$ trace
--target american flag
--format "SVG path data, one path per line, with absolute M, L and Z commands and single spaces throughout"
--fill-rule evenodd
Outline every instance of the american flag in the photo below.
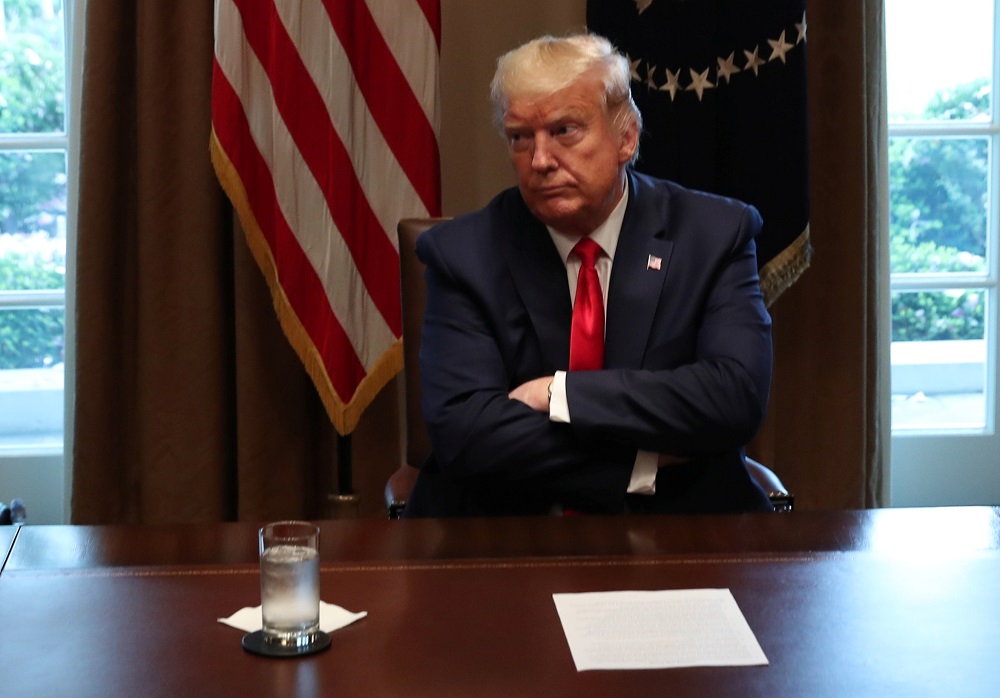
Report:
M 267 280 L 285 333 L 309 372 L 338 433 L 350 434 L 375 395 L 402 367 L 399 260 L 396 224 L 402 218 L 440 215 L 438 128 L 438 67 L 440 47 L 440 0 L 216 0 L 211 152 L 216 173 L 239 216 L 253 254 Z

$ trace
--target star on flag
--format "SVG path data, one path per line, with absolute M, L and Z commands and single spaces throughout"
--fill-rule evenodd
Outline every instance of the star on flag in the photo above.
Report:
M 669 69 L 665 69 L 667 79 L 666 83 L 658 88 L 661 91 L 669 91 L 672 102 L 676 96 L 677 91 L 681 89 L 679 79 L 679 72 L 674 72 Z
M 672 102 L 676 99 L 678 92 L 693 91 L 701 102 L 706 90 L 730 84 L 733 75 L 745 72 L 751 72 L 758 77 L 760 67 L 777 60 L 787 64 L 787 54 L 797 46 L 807 41 L 806 15 L 804 11 L 800 22 L 794 23 L 795 39 L 791 44 L 787 38 L 788 30 L 782 30 L 777 39 L 766 39 L 766 43 L 770 46 L 771 52 L 767 60 L 760 55 L 763 42 L 743 51 L 745 63 L 742 67 L 737 64 L 735 49 L 726 57 L 718 55 L 713 84 L 710 76 L 711 68 L 702 71 L 688 66 L 691 79 L 687 85 L 681 84 L 681 77 L 684 73 L 684 65 L 676 71 L 664 68 L 663 84 L 656 74 L 658 67 L 641 59 L 626 54 L 632 81 L 643 84 L 648 90 L 668 92 Z M 635 0 L 640 14 L 652 4 L 652 0 Z
M 755 76 L 759 75 L 758 68 L 766 62 L 763 59 L 759 58 L 759 47 L 755 46 L 752 52 L 750 51 L 744 50 L 747 62 L 745 69 L 752 69 Z
M 696 91 L 699 101 L 701 101 L 705 90 L 713 88 L 715 86 L 708 78 L 709 69 L 707 68 L 699 74 L 694 69 L 690 69 L 692 83 L 685 88 L 688 91 Z
M 782 31 L 778 39 L 774 40 L 769 39 L 767 40 L 772 49 L 772 54 L 768 60 L 771 61 L 778 59 L 780 59 L 782 63 L 786 63 L 786 53 L 793 48 L 793 44 L 789 44 L 785 40 L 786 31 Z
M 728 84 L 732 75 L 741 72 L 741 69 L 736 66 L 734 60 L 735 52 L 731 52 L 728 58 L 717 57 L 718 64 L 717 75 L 717 82 L 718 82 L 725 78 L 726 83 Z

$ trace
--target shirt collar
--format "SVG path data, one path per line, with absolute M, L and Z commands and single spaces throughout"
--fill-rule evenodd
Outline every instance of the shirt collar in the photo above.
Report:
M 598 226 L 589 236 L 599 245 L 607 256 L 613 261 L 615 252 L 620 234 L 629 195 L 627 182 L 622 197 L 605 221 Z M 581 236 L 571 236 L 560 232 L 550 226 L 546 227 L 565 265 L 569 255 Z

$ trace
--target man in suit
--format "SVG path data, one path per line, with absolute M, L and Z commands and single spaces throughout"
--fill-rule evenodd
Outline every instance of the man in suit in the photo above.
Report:
M 427 267 L 427 301 L 420 352 L 423 406 L 433 452 L 422 468 L 403 516 L 517 515 L 563 513 L 767 511 L 771 503 L 747 473 L 742 450 L 763 421 L 769 390 L 772 354 L 770 324 L 757 277 L 754 238 L 762 226 L 757 210 L 743 203 L 690 190 L 633 172 L 642 120 L 630 95 L 628 63 L 603 37 L 582 35 L 534 40 L 500 58 L 492 86 L 493 101 L 519 183 L 480 210 L 434 227 L 419 238 L 416 252 Z

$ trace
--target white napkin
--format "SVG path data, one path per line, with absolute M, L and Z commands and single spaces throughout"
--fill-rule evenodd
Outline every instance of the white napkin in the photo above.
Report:
M 320 601 L 320 630 L 329 633 L 342 628 L 366 616 L 366 611 L 354 613 L 336 605 Z M 261 606 L 252 607 L 244 607 L 226 618 L 217 618 L 219 622 L 247 632 L 254 632 L 262 628 L 262 617 Z

